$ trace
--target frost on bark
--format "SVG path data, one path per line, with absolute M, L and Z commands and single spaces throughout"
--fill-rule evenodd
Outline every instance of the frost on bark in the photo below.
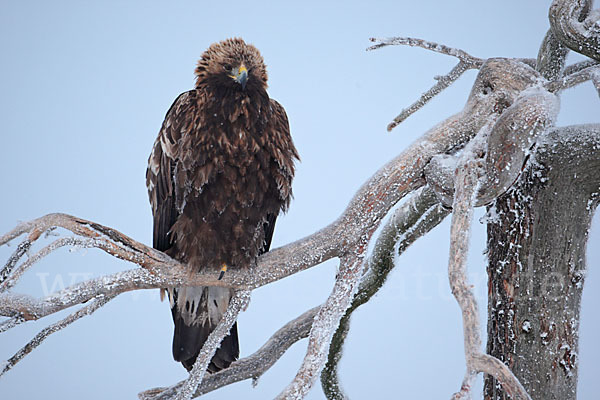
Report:
M 488 336 L 487 353 L 506 362 L 533 399 L 575 399 L 577 383 L 578 339 L 579 311 L 586 269 L 585 255 L 588 232 L 600 189 L 600 126 L 582 126 L 557 128 L 550 132 L 536 152 L 535 159 L 514 188 L 489 207 L 488 237 L 489 263 Z M 485 398 L 490 400 L 509 398 L 489 375 L 485 383 Z

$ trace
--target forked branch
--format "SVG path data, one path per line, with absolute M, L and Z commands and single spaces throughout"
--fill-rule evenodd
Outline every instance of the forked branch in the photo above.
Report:
M 485 60 L 474 57 L 462 50 L 448 47 L 444 45 L 415 38 L 401 37 L 383 39 L 371 38 L 372 42 L 378 43 L 366 49 L 369 51 L 392 45 L 406 45 L 416 47 L 421 47 L 429 50 L 456 57 L 461 61 L 446 75 L 436 78 L 437 83 L 426 92 L 422 94 L 420 98 L 408 107 L 402 110 L 400 114 L 386 127 L 389 132 L 429 102 L 430 100 L 452 84 L 466 71 L 470 69 L 477 69 L 481 67 Z

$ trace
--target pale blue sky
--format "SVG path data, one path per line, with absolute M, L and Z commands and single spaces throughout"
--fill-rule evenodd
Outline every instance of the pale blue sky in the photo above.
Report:
M 0 182 L 4 190 L 0 200 L 0 232 L 6 232 L 18 222 L 53 212 L 65 212 L 106 224 L 150 245 L 152 224 L 144 176 L 148 156 L 165 113 L 177 95 L 193 86 L 193 70 L 198 57 L 211 43 L 237 35 L 258 46 L 268 64 L 270 95 L 282 103 L 288 112 L 292 134 L 302 158 L 294 184 L 295 198 L 287 215 L 279 219 L 272 246 L 279 246 L 311 233 L 336 219 L 360 185 L 375 171 L 433 125 L 462 108 L 476 73 L 472 71 L 390 134 L 384 128 L 394 116 L 433 84 L 433 76 L 447 73 L 457 62 L 449 57 L 413 48 L 389 48 L 366 53 L 369 36 L 416 36 L 461 48 L 476 56 L 534 57 L 548 27 L 547 9 L 550 2 L 537 0 L 493 2 L 427 0 L 374 2 L 144 1 L 135 2 L 39 1 L 3 2 L 0 6 L 0 117 L 2 124 L 0 155 Z M 394 398 L 401 393 L 407 398 L 447 398 L 458 389 L 464 373 L 461 318 L 446 281 L 449 220 L 407 251 L 379 295 L 355 314 L 341 367 L 342 384 L 351 398 Z M 171 357 L 172 322 L 167 304 L 159 302 L 156 290 L 124 294 L 94 315 L 55 335 L 0 380 L 0 397 L 14 399 L 51 398 L 77 399 L 134 398 L 140 390 L 175 383 L 187 374 Z M 253 352 L 281 325 L 325 299 L 333 285 L 336 262 L 330 262 L 255 291 L 249 309 L 239 319 L 242 357 Z M 35 295 L 86 278 L 131 267 L 93 250 L 55 253 L 29 273 L 16 289 Z M 600 349 L 595 341 L 600 324 L 593 310 L 600 296 L 598 217 L 588 253 L 590 270 L 583 306 L 580 357 L 580 399 L 594 399 Z M 271 399 L 294 377 L 306 345 L 305 340 L 293 346 L 253 389 L 248 380 L 207 395 L 206 399 Z M 598 121 L 598 97 L 590 83 L 563 94 L 559 125 Z M 484 225 L 475 222 L 469 266 L 485 311 Z M 0 340 L 0 360 L 8 358 L 56 316 L 6 332 Z M 324 398 L 318 384 L 308 398 Z M 0 253 L 4 260 L 13 249 L 2 247 Z

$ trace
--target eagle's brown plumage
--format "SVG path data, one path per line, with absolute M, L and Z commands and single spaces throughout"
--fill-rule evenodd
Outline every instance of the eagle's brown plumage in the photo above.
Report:
M 267 95 L 267 74 L 262 57 L 256 48 L 240 39 L 229 39 L 210 46 L 202 56 L 195 71 L 197 77 L 195 89 L 181 94 L 168 111 L 150 156 L 146 178 L 154 219 L 153 247 L 187 264 L 192 272 L 204 269 L 219 271 L 224 264 L 229 268 L 251 268 L 259 254 L 268 251 L 277 215 L 287 209 L 292 194 L 291 183 L 294 173 L 294 162 L 298 155 L 291 139 L 287 117 L 283 107 Z M 182 287 L 168 290 L 175 327 L 172 355 L 187 368 L 191 368 L 201 347 L 224 313 L 232 294 L 228 288 Z M 209 371 L 217 371 L 227 366 L 239 356 L 236 324 L 209 364 Z

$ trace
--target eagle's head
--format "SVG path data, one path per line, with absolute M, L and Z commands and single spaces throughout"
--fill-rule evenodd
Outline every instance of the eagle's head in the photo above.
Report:
M 197 77 L 196 82 L 196 88 L 205 87 L 211 89 L 227 89 L 250 92 L 267 89 L 267 74 L 263 59 L 257 48 L 250 44 L 246 44 L 241 38 L 232 38 L 213 44 L 202 54 L 195 71 Z

